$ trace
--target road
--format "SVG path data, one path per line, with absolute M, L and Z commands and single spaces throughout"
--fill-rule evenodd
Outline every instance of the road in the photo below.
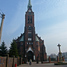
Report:
M 42 63 L 36 64 L 34 61 L 30 66 L 28 62 L 28 64 L 23 64 L 19 66 L 16 67 L 67 67 L 67 65 L 54 65 L 54 63 L 52 63 L 40 64 Z

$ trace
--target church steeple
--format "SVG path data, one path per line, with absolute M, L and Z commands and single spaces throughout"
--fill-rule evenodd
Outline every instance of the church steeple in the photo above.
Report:
M 31 9 L 31 7 L 32 9 L 31 0 L 29 0 L 28 5 L 28 9 Z

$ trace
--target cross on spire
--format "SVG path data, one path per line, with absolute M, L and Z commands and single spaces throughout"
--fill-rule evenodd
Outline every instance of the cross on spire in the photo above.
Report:
M 28 9 L 31 9 L 31 7 L 32 9 L 31 0 L 29 0 L 28 5 Z

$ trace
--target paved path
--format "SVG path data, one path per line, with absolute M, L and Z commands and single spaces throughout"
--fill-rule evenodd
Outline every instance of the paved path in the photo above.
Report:
M 16 67 L 67 67 L 67 65 L 54 65 L 53 63 L 41 64 L 42 63 L 37 64 L 34 62 L 33 61 L 32 65 L 27 64 L 23 64 L 19 66 Z

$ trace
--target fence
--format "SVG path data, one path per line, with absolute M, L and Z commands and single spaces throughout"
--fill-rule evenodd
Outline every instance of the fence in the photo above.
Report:
M 15 64 L 20 65 L 23 63 L 23 59 L 19 57 L 18 58 L 12 57 L 12 58 L 8 56 L 6 57 L 0 57 L 0 67 L 15 67 Z M 42 63 L 52 63 L 59 62 L 59 57 L 57 57 L 57 61 L 51 61 L 51 58 L 49 56 L 49 61 L 46 62 L 46 61 Z M 63 56 L 62 61 L 64 61 L 64 57 Z
M 59 59 L 59 58 L 57 55 L 57 60 L 55 61 L 51 61 L 51 59 L 49 55 L 49 60 L 47 61 L 42 62 L 45 63 L 53 63 L 60 62 Z M 62 59 L 63 63 L 65 61 L 63 56 Z
M 22 58 L 18 57 L 19 58 L 12 57 L 12 58 L 8 56 L 6 57 L 0 57 L 0 67 L 15 67 L 15 64 L 20 65 L 22 64 Z

